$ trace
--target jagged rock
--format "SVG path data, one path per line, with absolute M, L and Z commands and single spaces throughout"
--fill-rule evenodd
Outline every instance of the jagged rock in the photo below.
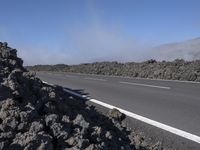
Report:
M 109 139 L 110 141 L 112 138 L 112 136 L 110 132 L 108 130 L 105 135 L 105 137 Z
M 54 114 L 53 114 L 46 116 L 45 121 L 47 126 L 50 126 L 58 121 L 58 115 Z
M 88 146 L 85 150 L 95 150 L 95 148 L 94 144 L 92 144 Z
M 126 63 L 110 62 L 100 62 L 84 64 L 74 65 L 68 66 L 70 65 L 62 65 L 62 67 L 58 67 L 58 65 L 42 65 L 30 66 L 26 67 L 30 70 L 37 71 L 57 71 L 70 72 L 79 73 L 92 74 L 107 75 L 122 76 L 137 77 L 144 78 L 159 79 L 178 80 L 195 81 L 199 82 L 200 74 L 199 75 L 200 69 L 200 60 L 190 61 L 190 62 L 182 60 L 183 59 L 177 59 L 171 62 L 161 61 L 163 62 L 158 62 L 154 59 L 139 63 L 131 62 Z
M 75 138 L 73 137 L 68 138 L 65 142 L 68 143 L 69 146 L 73 146 L 77 143 Z
M 2 45 L 2 47 L 7 48 L 8 45 L 7 42 L 4 42 Z
M 73 97 L 64 91 L 62 87 L 56 87 L 45 84 L 40 80 L 36 78 L 34 73 L 27 71 L 22 65 L 23 61 L 17 57 L 16 50 L 11 48 L 5 43 L 0 43 L 0 149 L 8 149 L 19 150 L 23 149 L 28 150 L 36 149 L 40 150 L 67 149 L 76 150 L 80 149 L 93 150 L 103 149 L 107 150 L 134 149 L 134 136 L 130 136 L 128 130 L 124 130 L 126 127 L 122 125 L 124 115 L 117 110 L 111 110 L 108 117 L 91 108 L 83 101 Z M 100 72 L 104 68 L 108 72 L 110 68 L 102 64 L 95 72 Z M 117 71 L 117 75 L 121 75 L 119 68 Z M 112 65 L 115 67 L 119 65 L 117 62 Z M 156 64 L 156 62 L 148 62 L 151 64 Z M 116 72 L 114 71 L 107 74 L 112 74 Z M 147 146 L 142 149 L 146 149 L 149 147 Z M 60 68 L 64 68 L 61 64 Z M 191 75 L 191 79 L 193 79 L 193 75 Z
M 114 108 L 115 109 L 111 109 L 108 114 L 108 116 L 115 119 L 116 120 L 122 121 L 124 118 L 124 114 L 121 113 L 118 109 Z
M 78 150 L 79 149 L 84 149 L 89 146 L 89 140 L 85 139 L 79 139 L 77 143 Z
M 70 119 L 69 116 L 63 115 L 62 120 L 62 121 L 66 123 L 70 123 Z
M 141 143 L 142 145 L 143 139 L 139 136 L 137 134 L 134 138 L 135 147 L 136 149 L 140 149 Z
M 74 121 L 72 122 L 76 125 L 78 125 L 82 127 L 83 128 L 88 128 L 89 127 L 89 123 L 85 121 L 85 120 L 81 114 L 78 114 Z
M 53 149 L 52 138 L 52 137 L 47 134 L 43 132 L 35 133 L 29 132 L 25 132 L 27 133 L 21 134 L 20 133 L 16 135 L 16 137 L 11 144 L 11 150 L 13 147 L 13 149 L 18 145 L 22 150 L 22 148 L 25 149 L 38 149 L 39 147 L 43 147 L 45 149 Z
M 32 122 L 32 123 L 30 127 L 29 132 L 35 132 L 36 133 L 42 131 L 44 128 L 43 124 L 39 122 L 36 121 Z
M 52 135 L 55 137 L 57 138 L 55 139 L 61 139 L 66 140 L 68 137 L 70 130 L 71 129 L 67 126 L 62 125 L 59 123 L 54 123 L 54 124 L 50 126 L 50 130 L 52 131 Z

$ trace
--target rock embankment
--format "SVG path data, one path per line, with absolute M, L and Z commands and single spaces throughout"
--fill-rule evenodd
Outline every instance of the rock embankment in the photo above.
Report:
M 114 150 L 122 149 L 126 150 L 135 149 L 161 149 L 161 144 L 148 144 L 143 137 L 141 137 L 134 132 L 127 128 L 123 120 L 125 116 L 115 109 L 110 111 L 107 116 L 96 111 L 94 107 L 86 104 L 85 101 L 75 98 L 64 92 L 63 88 L 58 86 L 54 87 L 42 83 L 42 81 L 35 77 L 34 73 L 29 72 L 22 67 L 23 61 L 17 57 L 16 50 L 7 46 L 7 43 L 0 43 L 0 149 L 9 150 L 7 149 L 19 150 L 23 149 L 30 150 L 38 149 L 39 150 L 68 149 L 74 150 L 79 149 L 94 150 L 98 149 L 109 150 L 113 149 Z
M 145 62 L 139 63 L 132 62 L 128 63 L 108 62 L 100 62 L 84 64 L 76 65 L 70 65 L 72 66 L 62 64 L 54 65 L 40 65 L 26 67 L 30 70 L 37 71 L 62 71 L 66 72 L 83 73 L 90 74 L 109 75 L 122 76 L 137 77 L 142 78 L 159 79 L 176 80 L 193 81 L 200 82 L 200 60 L 190 61 L 191 62 L 178 59 L 171 62 L 161 61 L 163 62 L 158 62 L 155 60 L 149 60 Z

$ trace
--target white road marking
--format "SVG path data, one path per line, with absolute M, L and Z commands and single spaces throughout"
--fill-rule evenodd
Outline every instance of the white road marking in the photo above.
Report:
M 142 86 L 156 88 L 167 89 L 168 90 L 172 88 L 168 87 L 160 86 L 155 85 L 143 84 L 131 82 L 125 82 L 121 81 L 118 83 L 125 84 L 133 85 Z
M 93 78 L 85 78 L 83 79 L 90 80 L 103 81 L 107 81 L 105 79 Z
M 45 81 L 41 81 L 45 84 L 47 84 L 53 86 L 55 85 L 49 83 Z
M 78 76 L 70 75 L 65 75 L 65 77 L 67 77 L 78 78 Z
M 47 84 L 49 83 L 45 81 L 41 81 L 45 84 Z
M 198 81 L 193 81 L 179 80 L 175 80 L 161 79 L 154 79 L 146 78 L 142 78 L 136 77 L 138 78 L 134 78 L 132 79 L 143 80 L 148 80 L 157 81 L 170 82 L 175 82 L 186 83 L 199 84 L 200 84 L 200 82 Z M 131 78 L 130 76 L 129 78 Z
M 105 103 L 95 99 L 90 99 L 91 102 L 101 105 L 110 109 L 116 108 L 117 109 L 121 112 L 128 116 L 141 121 L 154 126 L 159 128 L 165 130 L 174 134 L 182 137 L 193 141 L 199 143 L 200 143 L 200 137 L 198 136 L 187 132 L 170 126 L 156 121 L 150 119 L 139 115 L 125 110 L 115 106 Z
M 94 103 L 98 104 L 110 109 L 116 108 L 117 109 L 126 115 L 130 117 L 138 120 L 151 125 L 159 128 L 172 133 L 174 134 L 190 140 L 196 142 L 200 144 L 200 137 L 196 135 L 190 133 L 176 128 L 170 126 L 153 120 L 142 116 L 131 112 L 120 108 L 113 105 L 108 104 L 98 100 L 94 99 L 90 99 L 88 100 Z M 86 98 L 80 94 L 76 93 L 76 92 L 65 89 L 63 90 L 73 95 L 77 96 L 81 98 Z M 47 82 L 43 81 L 43 83 L 49 84 Z
M 79 73 L 68 72 L 71 74 L 77 75 L 75 74 L 82 75 L 89 75 L 97 77 L 109 77 L 120 78 L 131 79 L 142 80 L 146 80 L 159 81 L 170 82 L 174 82 L 187 83 L 200 84 L 200 82 L 196 81 L 191 81 L 179 80 L 175 80 L 161 79 L 154 79 L 148 78 L 136 77 L 122 76 L 108 75 L 93 74 Z

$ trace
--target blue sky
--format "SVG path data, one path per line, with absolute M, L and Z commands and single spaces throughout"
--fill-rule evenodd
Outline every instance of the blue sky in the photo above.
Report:
M 200 0 L 56 0 L 0 0 L 1 7 L 0 12 L 0 41 L 7 41 L 13 47 L 18 49 L 19 56 L 24 59 L 25 65 L 40 64 L 54 64 L 61 63 L 74 64 L 88 62 L 109 60 L 128 61 L 138 61 L 146 59 L 148 48 L 165 43 L 182 41 L 198 37 L 200 37 Z

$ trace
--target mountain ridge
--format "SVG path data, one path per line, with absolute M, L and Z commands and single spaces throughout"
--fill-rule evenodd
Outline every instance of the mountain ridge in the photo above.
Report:
M 161 61 L 161 60 L 165 60 L 172 61 L 176 59 L 183 59 L 187 61 L 195 60 L 200 59 L 200 37 L 198 37 L 196 38 L 187 40 L 180 42 L 169 43 L 154 47 L 151 51 L 152 57 L 154 59 Z

